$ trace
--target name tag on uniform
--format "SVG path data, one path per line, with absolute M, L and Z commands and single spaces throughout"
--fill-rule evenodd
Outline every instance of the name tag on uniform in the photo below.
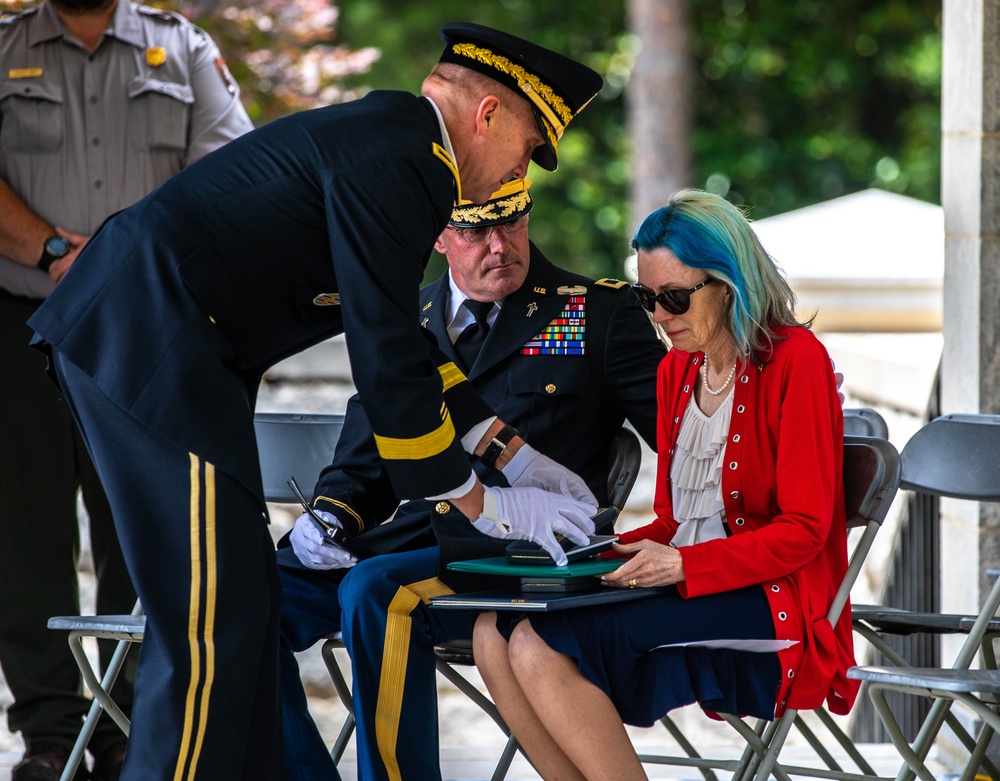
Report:
M 8 73 L 8 78 L 12 79 L 35 78 L 43 76 L 43 68 L 21 68 L 19 69 L 10 69 Z

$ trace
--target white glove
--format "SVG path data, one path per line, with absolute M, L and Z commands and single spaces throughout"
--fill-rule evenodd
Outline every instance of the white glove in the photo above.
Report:
M 596 502 L 588 503 L 532 487 L 503 488 L 485 487 L 483 513 L 473 524 L 482 531 L 484 526 L 479 521 L 492 522 L 498 533 L 502 528 L 507 534 L 485 532 L 491 536 L 530 540 L 541 546 L 553 559 L 557 566 L 565 566 L 569 561 L 555 536 L 559 533 L 579 545 L 587 544 L 595 529 L 591 516 L 597 511 Z
M 514 455 L 502 471 L 510 487 L 525 487 L 540 488 L 553 493 L 560 494 L 597 507 L 597 499 L 582 478 L 529 445 L 524 444 Z
M 307 513 L 303 513 L 296 521 L 290 535 L 291 546 L 298 559 L 309 569 L 323 570 L 340 569 L 352 567 L 358 562 L 357 558 L 339 546 L 323 540 L 326 539 L 314 521 Z M 316 511 L 327 523 L 342 528 L 341 524 L 334 514 L 322 511 Z

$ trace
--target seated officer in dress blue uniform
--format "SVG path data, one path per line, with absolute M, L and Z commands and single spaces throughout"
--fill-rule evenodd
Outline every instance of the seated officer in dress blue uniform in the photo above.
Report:
M 83 433 L 108 495 L 125 558 L 147 618 L 122 781 L 170 781 L 280 778 L 283 764 L 277 678 L 279 585 L 273 544 L 268 533 L 253 422 L 255 393 L 265 370 L 281 359 L 340 332 L 348 334 L 353 375 L 394 489 L 402 497 L 438 496 L 452 500 L 466 524 L 484 515 L 484 488 L 470 468 L 467 451 L 482 451 L 504 424 L 428 342 L 413 311 L 427 258 L 458 197 L 483 201 L 505 182 L 522 177 L 530 159 L 554 170 L 561 131 L 601 87 L 601 78 L 587 67 L 510 35 L 476 25 L 450 24 L 441 29 L 447 50 L 423 86 L 424 97 L 398 92 L 374 92 L 359 101 L 299 113 L 258 128 L 179 173 L 149 195 L 106 221 L 30 323 Z M 524 445 L 525 474 L 485 511 L 510 521 L 515 535 L 545 540 L 553 528 L 580 539 L 588 532 L 594 500 L 580 478 Z M 584 501 L 540 489 L 548 484 Z
M 528 239 L 528 213 L 532 204 L 526 183 L 511 183 L 485 204 L 457 207 L 435 247 L 448 257 L 449 272 L 421 291 L 421 320 L 495 411 L 547 455 L 581 475 L 602 505 L 607 502 L 607 464 L 610 445 L 626 417 L 651 447 L 655 447 L 655 373 L 665 350 L 624 284 L 611 279 L 597 282 L 553 265 Z M 336 778 L 333 763 L 310 715 L 292 651 L 303 650 L 328 633 L 341 629 L 353 662 L 359 773 L 364 779 L 440 779 L 434 645 L 448 639 L 471 637 L 471 617 L 459 611 L 430 611 L 427 598 L 452 592 L 438 577 L 439 554 L 430 530 L 432 514 L 446 521 L 454 512 L 423 499 L 400 505 L 374 442 L 364 410 L 355 398 L 350 404 L 333 464 L 322 473 L 313 495 L 314 509 L 371 539 L 398 526 L 400 545 L 423 548 L 369 558 L 349 569 L 357 560 L 335 546 L 324 545 L 308 516 L 299 518 L 291 535 L 292 547 L 279 550 L 279 570 L 283 586 L 281 682 L 288 779 Z M 465 351 L 463 334 L 477 329 L 467 303 L 484 302 L 488 332 L 476 356 Z M 505 486 L 513 462 L 501 471 L 472 458 L 473 467 L 487 486 Z M 477 520 L 475 526 L 487 534 L 496 532 L 492 523 Z M 377 526 L 395 512 L 394 521 Z

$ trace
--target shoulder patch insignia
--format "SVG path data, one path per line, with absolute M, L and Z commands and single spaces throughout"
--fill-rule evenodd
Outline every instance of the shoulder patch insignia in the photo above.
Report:
M 222 81 L 225 88 L 230 95 L 235 95 L 236 91 L 236 86 L 231 74 L 223 58 L 220 56 L 215 58 L 214 63 L 217 71 Z
M 621 281 L 613 278 L 603 278 L 594 282 L 597 285 L 614 289 L 620 289 L 629 285 L 629 283 L 625 281 Z

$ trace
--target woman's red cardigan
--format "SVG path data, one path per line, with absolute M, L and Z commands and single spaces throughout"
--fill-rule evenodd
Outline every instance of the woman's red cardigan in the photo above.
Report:
M 859 683 L 846 678 L 846 669 L 855 664 L 849 603 L 833 628 L 825 616 L 847 568 L 846 524 L 842 482 L 843 416 L 830 359 L 823 345 L 806 329 L 794 327 L 779 331 L 782 338 L 759 367 L 752 362 L 738 370 L 722 478 L 722 492 L 731 536 L 681 548 L 685 579 L 678 586 L 683 597 L 694 597 L 762 583 L 770 605 L 777 639 L 798 640 L 798 644 L 778 653 L 782 671 L 776 716 L 787 708 L 816 709 L 825 698 L 832 713 L 845 714 L 852 708 Z M 669 467 L 681 420 L 688 405 L 704 354 L 673 350 L 663 359 L 658 372 L 658 467 L 655 509 L 657 517 L 651 524 L 622 535 L 622 543 L 648 538 L 667 545 L 678 527 L 673 519 Z

